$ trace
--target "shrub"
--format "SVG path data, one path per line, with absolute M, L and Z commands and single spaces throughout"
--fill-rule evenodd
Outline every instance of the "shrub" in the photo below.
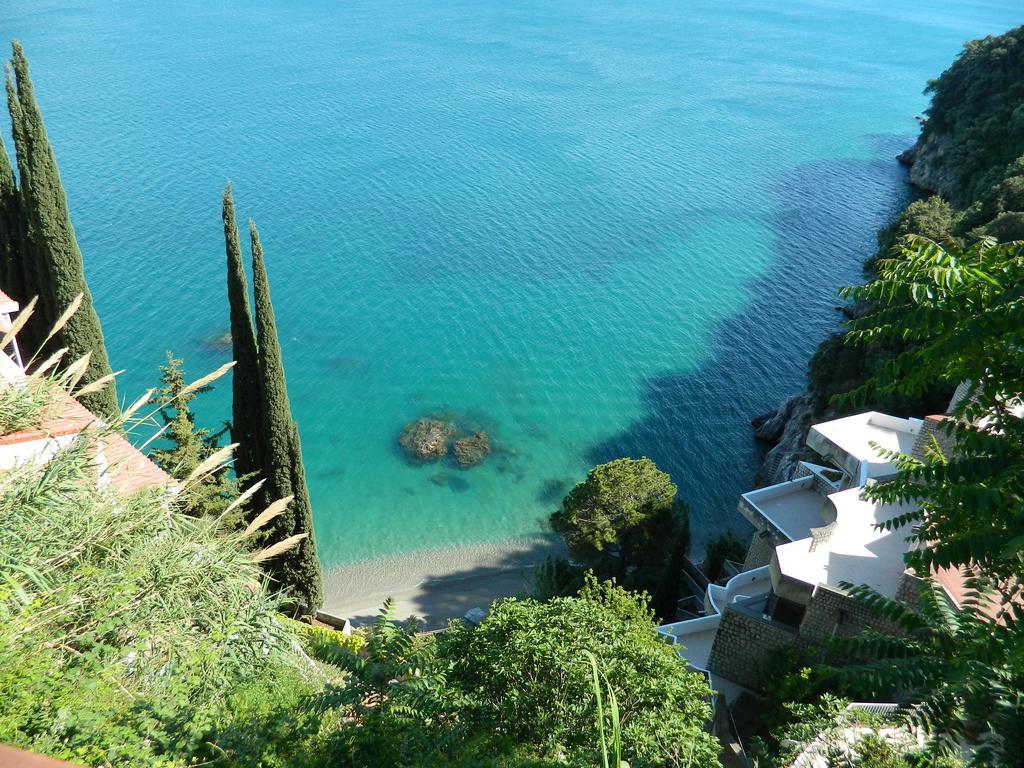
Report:
M 726 560 L 741 562 L 745 559 L 747 547 L 731 530 L 726 532 L 710 542 L 706 545 L 705 574 L 711 582 L 715 582 L 722 574 L 724 566 Z
M 578 597 L 555 598 L 545 604 L 529 599 L 508 599 L 495 604 L 487 618 L 476 628 L 454 624 L 440 641 L 439 652 L 447 663 L 447 679 L 461 703 L 462 717 L 478 730 L 503 736 L 516 743 L 534 745 L 540 757 L 568 756 L 570 763 L 600 764 L 600 740 L 595 718 L 596 702 L 587 650 L 596 656 L 613 690 L 621 714 L 623 753 L 632 766 L 678 765 L 717 766 L 718 743 L 703 728 L 710 715 L 707 684 L 702 676 L 688 671 L 673 649 L 658 639 L 646 600 L 608 582 L 600 583 L 591 575 Z
M 99 482 L 94 447 L 101 435 L 84 436 L 42 466 L 26 465 L 9 471 L 0 487 L 0 647 L 0 741 L 83 763 L 177 765 L 202 752 L 240 685 L 272 674 L 280 667 L 300 668 L 292 632 L 277 616 L 278 599 L 267 593 L 257 564 L 250 558 L 241 533 L 222 530 L 216 520 L 199 520 L 182 514 L 160 488 L 125 497 Z

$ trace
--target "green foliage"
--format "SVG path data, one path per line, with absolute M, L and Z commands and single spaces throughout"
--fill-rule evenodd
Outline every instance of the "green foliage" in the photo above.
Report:
M 226 185 L 222 200 L 222 214 L 227 260 L 227 289 L 233 357 L 236 364 L 232 373 L 232 415 L 231 438 L 237 446 L 235 453 L 235 468 L 239 475 L 262 472 L 263 466 L 260 453 L 263 442 L 261 433 L 262 409 L 257 343 L 250 308 L 248 286 L 241 250 L 231 184 Z
M 953 608 L 941 587 L 930 580 L 921 581 L 919 607 L 914 608 L 864 587 L 850 587 L 855 598 L 892 622 L 905 634 L 899 638 L 871 633 L 855 638 L 835 639 L 836 649 L 861 662 L 837 671 L 841 679 L 850 679 L 881 696 L 896 696 L 908 705 L 907 716 L 935 736 L 934 748 L 939 754 L 957 749 L 960 740 L 976 742 L 972 766 L 1021 765 L 1024 746 L 1024 656 L 1024 605 L 999 590 L 991 580 L 975 577 L 968 580 L 968 595 L 958 610 Z
M 7 72 L 6 87 L 17 161 L 20 190 L 11 190 L 6 152 L 0 162 L 0 197 L 4 202 L 4 210 L 0 215 L 5 224 L 0 227 L 0 255 L 4 255 L 2 279 L 10 278 L 12 287 L 22 292 L 15 297 L 24 303 L 35 295 L 39 297 L 36 317 L 20 338 L 30 349 L 49 354 L 60 348 L 67 348 L 70 360 L 89 356 L 83 381 L 88 384 L 111 374 L 101 328 L 84 275 L 83 261 L 69 214 L 66 196 L 34 92 L 27 60 L 20 44 L 14 40 L 12 60 Z M 118 413 L 116 392 L 113 381 L 82 396 L 82 404 L 98 415 L 113 419 Z M 64 311 L 79 295 L 83 296 L 81 306 L 42 350 L 39 345 Z
M 363 765 L 422 766 L 443 764 L 464 766 L 498 764 L 497 755 L 513 752 L 512 745 L 493 739 L 492 734 L 474 732 L 459 714 L 459 697 L 447 685 L 444 672 L 445 662 L 438 657 L 438 647 L 433 637 L 417 635 L 417 626 L 414 620 L 401 623 L 395 620 L 393 600 L 388 599 L 384 605 L 358 654 L 338 647 L 322 647 L 318 657 L 342 670 L 346 677 L 345 684 L 328 686 L 314 701 L 314 707 L 320 712 L 345 712 L 346 718 L 330 737 L 325 757 L 332 764 Z M 490 764 L 481 755 L 490 755 Z
M 742 563 L 746 556 L 747 545 L 740 541 L 732 531 L 727 531 L 708 543 L 705 547 L 705 574 L 710 581 L 714 582 L 722 575 L 724 566 L 726 560 Z
M 954 756 L 936 756 L 919 750 L 912 733 L 897 721 L 890 722 L 861 710 L 847 708 L 848 701 L 825 694 L 814 704 L 787 704 L 788 724 L 779 728 L 773 735 L 774 741 L 782 746 L 776 751 L 768 750 L 762 742 L 755 741 L 751 750 L 758 766 L 762 768 L 789 766 L 806 750 L 815 757 L 804 757 L 807 765 L 826 765 L 836 768 L 962 768 L 963 762 Z
M 1014 211 L 999 214 L 983 228 L 979 236 L 989 236 L 1003 242 L 1008 242 L 1014 240 L 1024 240 L 1024 212 Z
M 335 629 L 282 617 L 283 621 L 299 636 L 307 653 L 311 656 L 326 663 L 337 664 L 337 654 L 343 651 L 352 654 L 358 654 L 366 644 L 367 640 L 366 634 L 359 630 L 347 634 Z
M 225 704 L 215 717 L 208 733 L 208 741 L 197 750 L 196 757 L 213 765 L 229 768 L 318 768 L 323 765 L 322 755 L 327 746 L 327 737 L 334 723 L 324 719 L 308 705 L 322 688 L 323 682 L 292 665 L 279 665 L 258 676 L 240 682 L 225 696 Z
M 5 292 L 14 297 L 22 298 L 36 293 L 30 286 L 27 260 L 25 256 L 25 229 L 26 225 L 20 191 L 2 138 L 0 138 L 0 279 Z M 25 336 L 25 342 L 30 341 L 30 336 Z
M 869 636 L 855 641 L 847 649 L 871 661 L 857 668 L 863 679 L 908 695 L 913 715 L 941 740 L 979 739 L 974 764 L 1015 765 L 1024 751 L 1020 725 L 1024 720 L 1024 637 L 1022 633 L 1021 592 L 1024 575 L 1024 421 L 1012 411 L 1024 387 L 1024 243 L 1001 244 L 986 238 L 967 248 L 910 237 L 891 259 L 880 262 L 878 278 L 865 286 L 848 289 L 847 294 L 875 308 L 849 325 L 852 342 L 899 339 L 913 343 L 848 397 L 854 402 L 880 392 L 913 396 L 938 381 L 971 384 L 921 458 L 888 452 L 902 472 L 896 480 L 866 487 L 865 497 L 885 503 L 914 502 L 907 512 L 883 525 L 891 529 L 913 522 L 912 546 L 905 559 L 920 574 L 939 568 L 968 569 L 986 576 L 968 582 L 976 590 L 956 613 L 938 587 L 930 584 L 923 592 L 920 612 L 861 588 L 853 592 L 858 598 L 909 634 L 898 640 Z
M 575 595 L 583 585 L 585 569 L 572 565 L 566 559 L 549 555 L 537 566 L 533 569 L 530 596 L 538 600 L 547 600 L 553 597 L 565 597 Z
M 603 672 L 596 656 L 591 651 L 584 651 L 584 655 L 590 664 L 592 687 L 596 702 L 596 720 L 600 741 L 602 764 L 603 768 L 607 768 L 611 765 L 615 768 L 629 768 L 629 764 L 622 760 L 621 723 L 615 692 Z M 607 699 L 611 732 L 606 736 L 604 709 L 605 699 Z
M 689 539 L 686 507 L 676 500 L 676 487 L 666 473 L 660 471 L 649 458 L 616 460 L 596 467 L 589 472 L 586 480 L 575 487 L 564 500 L 561 509 L 552 514 L 550 521 L 554 530 L 562 535 L 572 556 L 604 578 L 616 578 L 629 588 L 652 593 L 659 616 L 673 616 L 678 591 L 682 561 Z
M 297 610 L 311 615 L 323 603 L 322 574 L 316 550 L 311 508 L 305 476 L 297 425 L 292 420 L 280 348 L 262 249 L 255 225 L 249 221 L 253 266 L 254 299 L 256 324 L 254 329 L 230 183 L 224 192 L 222 209 L 228 268 L 228 291 L 234 356 L 232 440 L 236 443 L 236 470 L 252 477 L 261 476 L 266 484 L 255 496 L 255 508 L 264 508 L 276 500 L 291 497 L 291 503 L 259 534 L 262 543 L 291 541 L 294 545 L 266 565 L 276 588 L 287 590 Z
M 323 602 L 321 571 L 316 549 L 311 508 L 302 459 L 298 428 L 292 419 L 281 352 L 261 244 L 254 222 L 249 221 L 252 254 L 262 422 L 259 432 L 263 440 L 260 451 L 263 463 L 262 472 L 267 481 L 262 493 L 267 500 L 293 497 L 287 509 L 273 521 L 267 532 L 267 540 L 280 541 L 300 535 L 305 537 L 274 561 L 270 572 L 273 579 L 290 590 L 291 595 L 309 612 L 315 611 Z
M 968 43 L 960 57 L 942 76 L 928 85 L 933 101 L 916 147 L 917 161 L 927 166 L 929 177 L 941 182 L 943 196 L 914 201 L 879 233 L 879 250 L 867 266 L 874 269 L 880 259 L 900 260 L 908 236 L 917 235 L 959 250 L 984 237 L 994 237 L 1002 243 L 1024 238 L 1024 109 L 1021 105 L 1024 80 L 1024 26 L 1002 35 Z M 914 338 L 894 334 L 851 342 L 837 334 L 821 344 L 809 365 L 809 382 L 819 415 L 844 416 L 849 406 L 835 397 L 859 388 L 898 357 L 916 347 Z M 873 390 L 861 405 L 884 411 L 919 416 L 941 412 L 952 390 L 939 380 L 913 393 Z M 916 320 L 912 303 L 890 304 L 889 321 L 894 328 L 912 325 Z M 876 309 L 872 299 L 858 297 L 852 308 L 857 315 Z
M 985 176 L 990 169 L 1004 167 L 1024 154 L 1024 52 L 1024 27 L 1019 27 L 1004 34 L 968 42 L 952 66 L 929 84 L 926 93 L 931 93 L 932 99 L 922 131 L 922 141 L 935 137 L 955 137 L 942 154 L 941 161 L 957 180 L 952 202 L 963 205 L 979 198 L 979 191 L 991 185 L 991 179 Z
M 291 633 L 276 616 L 280 601 L 263 590 L 259 569 L 247 554 L 242 534 L 221 529 L 217 520 L 185 516 L 159 489 L 121 497 L 109 486 L 98 484 L 93 438 L 81 438 L 43 466 L 29 465 L 11 469 L 0 486 L 0 671 L 0 741 L 86 764 L 131 765 L 180 765 L 205 751 L 217 723 L 228 717 L 232 696 L 242 682 L 264 679 L 282 666 L 298 669 Z
M 762 686 L 760 691 L 759 722 L 758 731 L 763 734 L 773 734 L 791 720 L 792 705 L 807 704 L 816 701 L 825 688 L 825 670 L 817 660 L 810 658 L 808 654 L 791 647 L 783 647 L 768 654 L 763 665 Z
M 1021 213 L 1024 209 L 1024 154 L 1007 165 L 991 169 L 985 176 L 985 183 L 981 185 L 977 198 L 964 211 L 959 228 L 973 238 L 979 238 L 1000 218 Z M 1020 239 L 1017 230 L 1009 230 L 1006 234 L 1012 236 L 1002 237 L 994 231 L 986 232 L 1002 241 Z
M 587 560 L 611 550 L 621 550 L 626 533 L 635 529 L 655 514 L 672 508 L 677 490 L 668 475 L 659 471 L 652 461 L 645 459 L 621 459 L 596 467 L 589 472 L 586 481 L 577 485 L 564 500 L 562 508 L 551 517 L 556 530 L 563 534 L 572 553 Z
M 441 640 L 418 634 L 415 621 L 397 623 L 390 600 L 371 630 L 351 637 L 280 617 L 283 596 L 267 592 L 258 564 L 261 554 L 247 554 L 253 530 L 239 531 L 220 517 L 186 515 L 178 498 L 156 490 L 125 497 L 97 482 L 92 443 L 84 438 L 43 465 L 12 469 L 0 489 L 0 719 L 0 741 L 89 765 L 189 765 L 309 767 L 323 765 L 589 766 L 620 751 L 635 766 L 716 766 L 717 742 L 702 728 L 709 715 L 705 678 L 687 671 L 673 649 L 658 640 L 647 599 L 590 577 L 577 598 L 501 602 L 476 629 L 455 624 Z
M 321 756 L 325 764 L 415 766 L 592 766 L 619 755 L 634 765 L 716 765 L 717 743 L 702 727 L 709 714 L 705 678 L 687 671 L 677 655 L 655 635 L 651 612 L 644 598 L 590 577 L 579 596 L 542 603 L 531 600 L 501 601 L 477 628 L 453 622 L 447 633 L 436 638 L 417 636 L 414 622 L 398 623 L 388 600 L 358 654 L 338 649 L 324 657 L 345 672 L 345 685 L 328 687 L 313 700 L 322 713 L 345 713 Z
M 835 764 L 839 768 L 963 768 L 963 761 L 955 755 L 931 756 L 917 749 L 896 746 L 890 740 L 871 733 L 862 736 L 855 743 L 852 756 L 843 755 Z
M 896 392 L 874 392 L 857 403 L 844 400 L 842 396 L 863 386 L 897 356 L 913 348 L 913 345 L 901 339 L 875 339 L 862 343 L 855 343 L 843 333 L 835 333 L 826 338 L 818 347 L 808 364 L 808 379 L 816 411 L 822 417 L 837 418 L 865 408 L 886 412 L 921 416 L 944 412 L 954 388 L 943 382 L 934 382 L 925 390 L 911 396 Z
M 886 258 L 897 244 L 908 235 L 919 235 L 938 242 L 944 241 L 952 236 L 956 222 L 956 216 L 948 202 L 936 194 L 925 199 L 912 201 L 888 226 L 881 229 L 878 234 L 878 251 L 867 266 L 874 268 L 878 259 Z
M 546 603 L 517 599 L 501 600 L 477 628 L 453 625 L 440 641 L 440 655 L 447 661 L 447 682 L 460 694 L 463 719 L 483 731 L 503 735 L 515 742 L 535 745 L 541 757 L 566 754 L 571 764 L 599 762 L 601 738 L 595 721 L 596 701 L 590 668 L 583 653 L 594 653 L 614 692 L 620 714 L 623 753 L 632 765 L 717 765 L 717 743 L 702 727 L 711 713 L 705 699 L 709 692 L 702 676 L 687 671 L 675 652 L 655 636 L 651 612 L 644 599 L 608 582 L 599 584 L 592 575 L 578 598 L 556 598 Z
M 878 279 L 865 286 L 847 289 L 847 295 L 872 302 L 878 309 L 850 323 L 849 337 L 852 342 L 897 338 L 914 342 L 913 347 L 892 360 L 868 382 L 848 396 L 855 403 L 877 392 L 914 396 L 939 382 L 972 382 L 971 392 L 961 400 L 943 429 L 956 450 L 945 456 L 937 442 L 923 459 L 895 456 L 902 473 L 897 480 L 868 488 L 868 497 L 885 502 L 914 500 L 919 508 L 889 525 L 912 521 L 918 525 L 911 539 L 925 545 L 910 552 L 909 563 L 923 573 L 934 567 L 976 565 L 992 576 L 1012 577 L 1024 573 L 1021 564 L 1024 538 L 1024 422 L 1008 409 L 1024 389 L 1024 244 L 999 244 L 985 239 L 964 250 L 950 244 L 944 248 L 928 240 L 912 237 L 895 258 L 881 263 Z
M 27 429 L 38 428 L 53 410 L 54 398 L 58 390 L 55 382 L 48 378 L 27 381 L 24 386 L 8 383 L 0 385 L 0 435 Z
M 160 367 L 162 387 L 156 390 L 149 402 L 159 407 L 159 416 L 165 428 L 162 436 L 170 445 L 151 449 L 148 456 L 160 467 L 177 480 L 185 480 L 204 461 L 218 451 L 221 433 L 212 434 L 208 430 L 196 426 L 191 404 L 196 397 L 211 390 L 210 385 L 189 389 L 182 367 L 183 361 L 167 352 L 167 364 Z M 200 482 L 189 485 L 179 496 L 182 511 L 193 516 L 220 515 L 238 494 L 238 483 L 232 478 L 228 466 L 224 465 L 205 475 Z

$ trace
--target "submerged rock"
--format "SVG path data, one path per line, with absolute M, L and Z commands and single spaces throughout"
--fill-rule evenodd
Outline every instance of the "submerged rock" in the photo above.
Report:
M 206 349 L 216 351 L 230 350 L 232 347 L 232 336 L 230 331 L 226 331 L 208 336 L 202 340 L 202 344 Z
M 487 432 L 479 431 L 472 435 L 456 440 L 453 445 L 453 453 L 460 466 L 466 468 L 482 463 L 491 451 Z
M 429 418 L 421 418 L 405 426 L 398 439 L 400 445 L 412 458 L 422 461 L 439 459 L 446 455 L 448 448 L 448 441 L 456 431 L 450 423 Z

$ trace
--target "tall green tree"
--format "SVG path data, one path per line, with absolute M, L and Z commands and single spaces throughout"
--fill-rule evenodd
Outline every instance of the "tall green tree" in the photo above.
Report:
M 229 182 L 222 197 L 222 215 L 227 257 L 227 289 L 230 317 L 230 328 L 235 365 L 232 374 L 232 415 L 231 438 L 238 446 L 235 451 L 235 468 L 239 475 L 261 472 L 263 468 L 260 451 L 262 446 L 261 423 L 262 400 L 260 392 L 260 376 L 256 337 L 253 327 L 248 288 L 237 224 L 231 184 Z
M 17 187 L 16 179 L 2 138 L 0 138 L 0 282 L 0 289 L 12 297 L 23 297 L 25 290 L 23 246 L 24 236 L 23 214 L 21 207 L 20 193 Z
M 551 515 L 550 521 L 553 529 L 562 535 L 571 554 L 602 578 L 616 578 L 626 587 L 647 591 L 653 596 L 655 610 L 664 618 L 673 618 L 681 574 L 682 561 L 689 538 L 686 507 L 676 500 L 677 489 L 668 474 L 660 471 L 649 458 L 619 459 L 596 467 L 566 496 L 560 509 Z
M 305 606 L 314 610 L 322 604 L 321 572 L 315 542 L 311 509 L 302 459 L 298 428 L 292 419 L 280 346 L 262 247 L 255 224 L 250 219 L 249 227 L 253 265 L 253 283 L 261 398 L 263 474 L 267 482 L 263 490 L 265 497 L 272 500 L 293 496 L 293 500 L 286 510 L 270 524 L 268 535 L 276 541 L 306 533 L 305 537 L 293 548 L 271 561 L 272 576 Z
M 81 292 L 84 298 L 80 307 L 49 344 L 49 348 L 68 347 L 68 359 L 76 359 L 89 354 L 89 362 L 83 381 L 89 383 L 111 373 L 102 331 L 84 275 L 83 261 L 69 214 L 67 200 L 56 162 L 36 99 L 27 60 L 20 44 L 14 40 L 11 64 L 7 69 L 6 86 L 8 103 L 12 124 L 19 176 L 22 208 L 26 237 L 21 257 L 31 271 L 32 282 L 19 287 L 24 294 L 15 298 L 24 301 L 38 294 L 37 314 L 31 322 L 34 328 L 25 339 L 40 339 Z M 113 382 L 107 386 L 82 398 L 83 404 L 99 415 L 113 417 L 119 409 Z
M 160 367 L 162 386 L 156 390 L 150 402 L 158 406 L 165 429 L 165 446 L 152 449 L 148 456 L 171 476 L 183 481 L 205 460 L 219 449 L 220 434 L 197 426 L 191 404 L 196 397 L 211 390 L 210 385 L 188 390 L 181 360 L 168 351 L 166 364 Z M 201 480 L 190 483 L 181 491 L 179 504 L 181 511 L 195 517 L 220 515 L 237 494 L 237 483 L 230 475 L 229 468 L 225 465 L 205 475 Z

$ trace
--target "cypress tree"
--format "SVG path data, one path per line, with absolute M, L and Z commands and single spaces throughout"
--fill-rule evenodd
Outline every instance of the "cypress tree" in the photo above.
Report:
M 248 295 L 248 287 L 242 256 L 231 186 L 229 182 L 223 195 L 222 212 L 227 261 L 227 289 L 230 313 L 230 328 L 235 366 L 232 373 L 232 414 L 231 441 L 238 444 L 235 454 L 235 471 L 240 476 L 262 470 L 261 453 L 262 442 L 260 428 L 262 422 L 259 367 L 256 338 L 253 328 Z
M 6 85 L 17 159 L 26 234 L 22 259 L 33 266 L 32 279 L 41 281 L 35 285 L 24 285 L 22 291 L 40 295 L 39 315 L 33 319 L 36 334 L 45 334 L 63 311 L 79 293 L 83 294 L 83 304 L 50 344 L 51 348 L 67 347 L 69 361 L 92 353 L 83 381 L 87 383 L 111 373 L 101 327 L 85 279 L 82 257 L 69 215 L 67 201 L 55 159 L 35 97 L 28 64 L 20 44 L 14 40 L 11 66 L 7 71 Z M 100 391 L 83 397 L 83 404 L 98 415 L 112 417 L 118 412 L 115 387 L 112 383 Z M 25 300 L 30 296 L 22 295 L 18 299 Z
M 22 250 L 23 233 L 20 194 L 4 143 L 0 138 L 0 289 L 12 297 L 23 299 L 24 289 Z
M 273 576 L 281 586 L 289 588 L 299 603 L 314 611 L 322 604 L 321 574 L 312 524 L 312 515 L 303 466 L 298 428 L 292 420 L 281 351 L 262 249 L 256 227 L 250 219 L 249 224 L 253 264 L 253 280 L 258 353 L 262 399 L 263 467 L 267 483 L 263 490 L 269 502 L 292 494 L 293 500 L 284 513 L 274 520 L 268 538 L 279 541 L 296 534 L 309 534 L 297 546 L 268 562 Z

